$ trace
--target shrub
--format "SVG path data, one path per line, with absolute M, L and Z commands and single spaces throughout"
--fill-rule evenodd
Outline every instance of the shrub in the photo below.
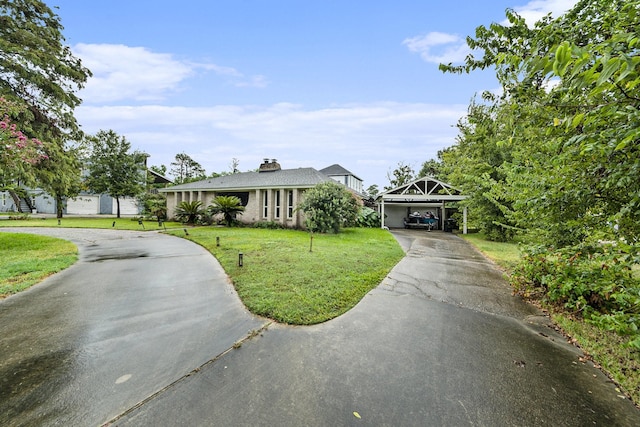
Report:
M 536 297 L 551 305 L 555 305 L 605 329 L 630 336 L 632 345 L 640 348 L 640 281 L 630 266 L 638 263 L 638 248 L 620 242 L 610 243 L 582 244 L 561 249 L 552 252 L 540 247 L 530 249 L 514 272 L 511 279 L 516 291 L 524 297 Z
M 355 225 L 356 220 L 361 204 L 359 200 L 341 184 L 332 181 L 319 184 L 305 193 L 304 199 L 298 208 L 304 212 L 306 217 L 305 223 L 309 231 L 325 233 L 329 232 L 338 233 L 340 228 Z
M 373 209 L 364 205 L 360 210 L 359 214 L 356 220 L 356 225 L 359 227 L 377 228 L 381 227 L 381 217 L 379 213 Z
M 195 224 L 202 216 L 205 212 L 202 206 L 202 201 L 190 201 L 192 202 L 183 201 L 176 207 L 175 212 L 175 216 L 178 221 L 189 224 Z
M 207 213 L 213 216 L 221 213 L 227 226 L 231 226 L 236 219 L 236 215 L 244 212 L 245 208 L 239 198 L 235 196 L 217 196 L 207 208 Z

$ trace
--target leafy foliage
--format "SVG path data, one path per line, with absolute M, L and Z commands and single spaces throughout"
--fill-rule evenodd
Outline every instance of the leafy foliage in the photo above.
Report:
M 200 218 L 205 214 L 205 210 L 202 205 L 202 201 L 182 201 L 176 208 L 174 213 L 176 220 L 185 223 L 189 224 L 193 224 L 197 223 Z
M 0 185 L 7 185 L 15 179 L 33 183 L 35 179 L 35 165 L 47 157 L 43 149 L 43 143 L 35 138 L 29 138 L 18 129 L 16 123 L 12 123 L 10 115 L 15 115 L 26 108 L 18 104 L 9 102 L 4 98 L 0 97 Z
M 390 190 L 398 187 L 408 183 L 415 179 L 415 173 L 412 167 L 408 165 L 403 162 L 399 162 L 397 166 L 394 170 L 387 173 L 387 178 L 389 181 L 389 185 L 384 187 L 385 190 Z
M 513 282 L 522 292 L 541 291 L 546 301 L 582 315 L 605 328 L 632 335 L 632 342 L 640 345 L 638 326 L 638 284 L 632 268 L 637 267 L 640 238 L 640 40 L 637 30 L 640 20 L 640 0 L 581 0 L 565 15 L 556 19 L 547 16 L 531 27 L 513 11 L 507 11 L 508 25 L 495 24 L 477 27 L 475 36 L 467 39 L 468 45 L 476 51 L 462 65 L 442 64 L 441 69 L 446 72 L 462 73 L 493 67 L 504 91 L 499 95 L 485 94 L 470 106 L 468 118 L 459 124 L 460 134 L 456 145 L 443 152 L 443 170 L 449 181 L 471 196 L 465 203 L 472 207 L 470 212 L 488 235 L 500 239 L 521 233 L 532 245 Z
M 120 197 L 135 197 L 141 194 L 144 189 L 145 178 L 144 163 L 145 155 L 140 152 L 129 152 L 131 145 L 124 137 L 120 137 L 113 130 L 106 131 L 102 130 L 89 139 L 91 144 L 91 153 L 88 166 L 89 172 L 86 182 L 89 188 L 98 193 L 106 193 L 115 198 L 117 203 L 117 217 L 120 218 Z
M 175 156 L 175 161 L 170 164 L 171 169 L 170 170 L 171 175 L 175 177 L 174 184 L 181 184 L 195 181 L 206 178 L 206 174 L 204 169 L 200 164 L 184 153 L 180 153 Z
M 77 123 L 72 110 L 82 102 L 74 93 L 83 87 L 87 79 L 91 75 L 90 71 L 82 66 L 81 61 L 73 56 L 69 47 L 64 45 L 63 28 L 59 18 L 44 2 L 37 0 L 22 0 L 16 1 L 0 0 L 0 94 L 25 103 L 29 107 L 26 116 L 33 125 L 34 136 L 47 141 L 47 135 L 59 135 L 77 130 Z
M 360 210 L 358 216 L 356 220 L 356 226 L 360 227 L 379 228 L 381 225 L 381 217 L 379 213 L 375 210 L 367 206 L 363 206 Z
M 216 196 L 207 208 L 208 212 L 212 215 L 222 214 L 225 222 L 227 226 L 231 226 L 235 220 L 237 214 L 242 214 L 245 209 L 239 197 L 233 196 Z
M 298 207 L 305 213 L 305 224 L 308 229 L 313 232 L 328 233 L 338 233 L 342 227 L 349 226 L 355 223 L 361 204 L 358 199 L 342 185 L 332 181 L 319 184 L 313 188 L 305 192 L 303 200 Z
M 167 218 L 166 195 L 159 193 L 146 193 L 141 197 L 141 201 L 143 206 L 143 213 L 147 216 L 151 217 L 155 217 L 159 220 L 163 220 Z

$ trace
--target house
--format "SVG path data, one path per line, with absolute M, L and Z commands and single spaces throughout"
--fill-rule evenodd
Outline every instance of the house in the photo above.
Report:
M 28 197 L 19 198 L 18 205 L 12 195 L 7 191 L 0 192 L 0 212 L 12 212 L 57 214 L 56 199 L 40 188 L 25 188 Z M 81 192 L 77 197 L 65 199 L 64 214 L 79 215 L 115 214 L 117 210 L 115 198 L 105 194 L 98 194 L 87 192 Z M 122 215 L 139 215 L 142 211 L 137 198 L 126 197 L 120 199 L 120 211 Z M 148 175 L 153 179 L 152 183 L 164 185 L 172 183 L 172 181 L 148 168 Z
M 380 194 L 377 199 L 382 221 L 382 227 L 395 228 L 409 227 L 414 223 L 413 219 L 436 217 L 435 229 L 446 229 L 447 219 L 458 209 L 451 207 L 451 204 L 466 199 L 465 195 L 450 185 L 431 177 L 425 176 L 398 187 L 391 189 Z M 463 207 L 463 233 L 467 235 L 467 208 Z M 419 224 L 427 224 L 426 221 L 415 221 Z
M 161 189 L 158 191 L 167 195 L 167 210 L 170 216 L 181 202 L 201 201 L 204 206 L 208 206 L 216 196 L 237 196 L 246 210 L 239 219 L 246 223 L 252 223 L 264 221 L 277 222 L 289 228 L 300 228 L 304 226 L 304 214 L 296 209 L 301 200 L 305 191 L 323 182 L 329 182 L 333 179 L 326 174 L 313 168 L 283 169 L 275 159 L 265 159 L 256 171 L 231 174 L 214 178 L 209 178 L 199 181 Z
M 338 164 L 335 164 L 320 170 L 320 172 L 351 189 L 360 195 L 363 193 L 363 181 L 358 177 L 343 167 Z

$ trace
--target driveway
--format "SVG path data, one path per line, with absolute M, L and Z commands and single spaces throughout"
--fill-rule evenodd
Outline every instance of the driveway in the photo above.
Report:
M 156 233 L 103 230 L 35 229 L 4 229 L 4 231 L 39 233 L 69 239 L 79 246 L 80 262 L 27 291 L 0 301 L 0 426 L 33 425 L 95 426 L 104 423 L 228 350 L 236 342 L 265 325 L 266 321 L 251 315 L 243 307 L 219 264 L 206 250 L 189 241 Z
M 165 310 L 147 320 L 143 310 L 131 308 L 130 317 L 141 317 L 129 334 L 116 327 L 107 327 L 112 337 L 97 333 L 114 321 L 105 309 L 93 322 L 90 315 L 70 334 L 72 315 L 59 327 L 48 326 L 65 342 L 86 344 L 56 347 L 75 348 L 64 358 L 48 363 L 45 356 L 28 364 L 14 361 L 10 372 L 2 365 L 3 378 L 22 365 L 36 377 L 40 371 L 55 370 L 45 389 L 32 391 L 31 397 L 5 406 L 6 392 L 2 396 L 2 414 L 22 401 L 23 409 L 12 410 L 20 416 L 32 400 L 41 399 L 44 408 L 52 408 L 47 419 L 36 419 L 38 406 L 15 425 L 92 425 L 110 420 L 112 425 L 127 426 L 156 425 L 373 426 L 423 425 L 518 426 L 640 425 L 640 413 L 598 369 L 580 359 L 580 353 L 549 327 L 547 318 L 512 295 L 500 272 L 465 242 L 450 233 L 399 230 L 392 232 L 408 253 L 381 284 L 345 315 L 320 325 L 301 327 L 271 324 L 237 346 L 231 344 L 265 323 L 245 313 L 223 277 L 205 281 L 197 291 L 205 295 L 202 306 L 216 305 L 213 288 L 223 288 L 225 313 L 212 322 L 188 306 L 175 303 L 169 284 L 157 285 L 166 292 Z M 11 324 L 15 306 L 32 306 L 31 312 L 53 301 L 66 312 L 83 311 L 76 307 L 92 305 L 90 297 L 72 304 L 66 295 L 90 280 L 117 273 L 114 268 L 106 268 L 57 293 L 52 290 L 64 286 L 64 277 L 86 264 L 97 268 L 114 260 L 93 262 L 84 256 L 82 262 L 61 274 L 57 282 L 40 285 L 25 294 L 0 303 L 0 322 Z M 211 328 L 187 344 L 175 336 L 161 344 L 154 343 L 162 328 L 148 325 L 176 323 L 181 319 L 190 325 L 172 333 Z M 46 315 L 38 325 L 16 326 L 7 333 L 13 344 L 28 348 L 39 343 L 21 331 L 35 329 L 47 319 Z M 114 294 L 106 290 L 117 283 L 101 283 L 92 292 L 102 296 L 92 300 L 113 308 L 111 299 L 132 290 L 122 284 Z M 93 393 L 94 403 L 83 403 L 84 387 L 91 388 L 93 370 L 106 371 L 95 378 L 103 383 Z M 189 244 L 198 265 L 218 267 L 212 258 Z M 227 337 L 217 346 L 219 333 L 235 327 L 236 338 Z M 156 237 L 139 234 L 138 239 L 126 239 L 118 248 Z M 110 407 L 102 416 L 85 419 L 92 404 L 94 410 Z M 164 274 L 174 274 L 172 290 L 186 271 L 182 268 Z M 145 257 L 129 268 L 140 272 L 152 257 Z M 20 309 L 18 318 L 30 318 L 26 307 Z M 10 347 L 1 339 L 3 356 Z M 84 406 L 84 412 L 74 409 L 78 402 Z M 117 368 L 120 359 L 128 365 Z M 53 347 L 58 340 L 46 340 Z M 172 367 L 179 360 L 180 369 Z

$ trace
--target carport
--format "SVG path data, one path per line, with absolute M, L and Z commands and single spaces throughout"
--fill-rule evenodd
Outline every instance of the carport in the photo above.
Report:
M 467 198 L 459 191 L 448 184 L 431 177 L 422 177 L 411 182 L 380 194 L 378 200 L 380 214 L 382 218 L 382 227 L 397 228 L 404 227 L 404 219 L 412 212 L 436 211 L 438 214 L 439 228 L 443 229 L 447 217 L 447 203 L 459 202 Z M 463 233 L 467 235 L 467 208 L 463 207 Z

